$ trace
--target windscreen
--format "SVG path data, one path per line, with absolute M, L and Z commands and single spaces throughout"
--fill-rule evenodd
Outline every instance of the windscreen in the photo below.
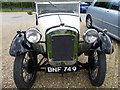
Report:
M 53 2 L 49 2 L 47 3 L 36 3 L 37 7 L 37 10 L 38 14 L 52 13 L 70 13 L 79 14 L 79 2 L 77 3 L 62 3 L 64 2 L 60 3 L 54 3 L 56 2 L 51 3 Z

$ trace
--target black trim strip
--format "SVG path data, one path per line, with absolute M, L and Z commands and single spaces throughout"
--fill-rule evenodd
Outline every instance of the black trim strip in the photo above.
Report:
M 66 15 L 79 17 L 78 15 L 68 14 L 48 14 L 50 15 L 38 16 L 38 18 L 39 18 L 47 16 L 58 15 Z
M 46 43 L 46 41 L 40 41 L 37 43 Z

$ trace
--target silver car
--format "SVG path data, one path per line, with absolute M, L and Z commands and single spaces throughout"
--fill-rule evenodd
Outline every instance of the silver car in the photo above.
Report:
M 92 27 L 96 28 L 101 31 L 104 29 L 107 29 L 108 33 L 107 31 L 107 34 L 120 41 L 120 0 L 104 0 L 106 1 L 102 0 L 94 0 L 90 7 L 89 7 L 87 11 L 86 24 L 87 28 L 92 28 Z

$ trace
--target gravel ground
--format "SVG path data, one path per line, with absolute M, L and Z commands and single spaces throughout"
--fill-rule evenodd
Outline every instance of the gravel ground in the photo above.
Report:
M 0 25 L 2 28 L 2 37 L 0 37 L 1 40 L 2 38 L 2 56 L 1 55 L 0 57 L 2 57 L 2 84 L 2 88 L 16 88 L 13 78 L 13 69 L 14 57 L 11 57 L 9 54 L 9 48 L 12 40 L 16 33 L 16 30 L 21 29 L 21 30 L 25 30 L 29 28 L 30 27 L 34 27 L 35 25 L 35 16 L 29 16 L 25 13 L 6 13 L 1 12 L 0 15 L 2 15 L 2 26 Z M 93 87 L 90 82 L 88 78 L 88 74 L 86 70 L 81 70 L 81 71 L 73 73 L 67 73 L 62 77 L 61 78 L 61 74 L 50 74 L 42 72 L 38 72 L 36 81 L 33 86 L 33 88 L 99 88 L 97 87 Z M 107 55 L 107 72 L 106 77 L 104 83 L 100 88 L 118 88 L 118 61 L 120 57 L 118 54 L 120 50 L 120 44 L 118 41 L 114 40 L 113 39 L 113 44 L 115 48 L 115 52 L 111 55 Z M 81 30 L 82 32 L 87 29 L 84 22 L 85 20 L 85 14 L 82 14 L 81 16 L 83 21 L 81 24 Z M 83 56 L 83 55 L 79 57 L 79 60 L 85 62 L 87 59 L 87 57 Z

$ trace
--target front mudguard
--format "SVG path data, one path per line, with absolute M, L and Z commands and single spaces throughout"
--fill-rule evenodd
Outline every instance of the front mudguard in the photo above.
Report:
M 79 45 L 78 56 L 82 54 L 83 53 L 85 53 L 87 55 L 92 52 L 89 51 L 96 51 L 94 50 L 99 51 L 101 51 L 106 53 L 107 54 L 112 54 L 114 52 L 114 48 L 112 44 L 112 42 L 110 38 L 107 34 L 99 33 L 99 36 L 97 41 L 92 44 L 90 44 L 83 42 L 79 43 Z
M 29 51 L 29 50 L 23 47 L 23 42 L 25 38 L 24 39 L 25 35 L 24 33 L 18 33 L 14 38 L 12 42 L 10 47 L 9 54 L 12 56 L 16 56 L 26 52 Z
M 114 52 L 114 48 L 112 44 L 112 42 L 110 38 L 107 34 L 99 33 L 99 38 L 101 43 L 100 47 L 102 51 L 103 51 L 107 54 L 112 54 Z

